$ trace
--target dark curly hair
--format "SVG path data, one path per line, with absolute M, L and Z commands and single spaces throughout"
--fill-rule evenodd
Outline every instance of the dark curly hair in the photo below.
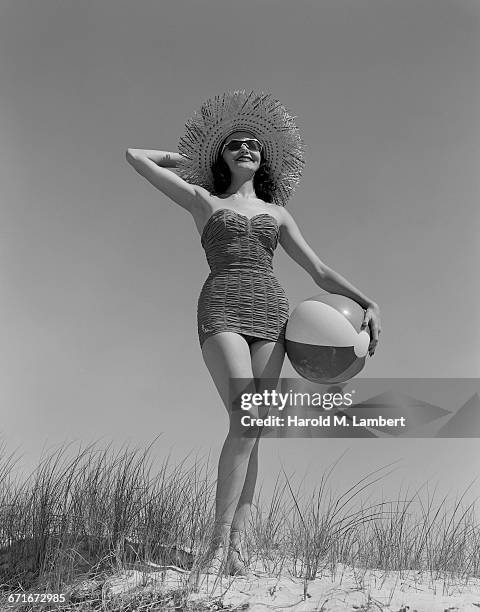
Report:
M 270 169 L 262 151 L 260 165 L 254 176 L 253 184 L 257 197 L 270 204 L 273 200 L 273 194 L 275 190 L 275 184 L 270 175 Z M 221 154 L 220 154 L 212 166 L 211 170 L 213 175 L 214 189 L 214 194 L 223 194 L 229 186 L 231 182 L 231 172 Z

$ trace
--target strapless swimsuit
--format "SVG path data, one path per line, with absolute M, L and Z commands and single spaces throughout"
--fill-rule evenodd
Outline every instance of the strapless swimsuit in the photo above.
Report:
M 274 251 L 278 243 L 279 233 L 279 226 L 276 218 L 267 213 L 262 213 L 250 218 L 230 209 L 219 209 L 210 216 L 202 232 L 201 241 L 211 271 L 203 286 L 198 302 L 197 318 L 200 346 L 211 335 L 225 331 L 235 332 L 244 336 L 249 343 L 258 339 L 284 342 L 285 328 L 289 314 L 289 307 L 285 292 L 273 274 L 272 262 Z

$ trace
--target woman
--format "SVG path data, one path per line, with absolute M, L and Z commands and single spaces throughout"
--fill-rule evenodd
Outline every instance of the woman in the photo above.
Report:
M 229 430 L 221 452 L 218 469 L 215 522 L 210 551 L 213 569 L 245 575 L 246 569 L 241 551 L 241 540 L 252 501 L 257 477 L 258 448 L 260 433 L 245 435 L 236 417 L 235 400 L 243 391 L 261 390 L 279 378 L 285 354 L 284 335 L 288 314 L 288 301 L 272 270 L 273 252 L 279 242 L 292 258 L 309 273 L 317 285 L 330 292 L 344 295 L 357 301 L 366 311 L 363 326 L 370 328 L 370 356 L 374 353 L 380 331 L 379 309 L 376 303 L 323 263 L 305 241 L 294 220 L 284 207 L 301 175 L 304 163 L 302 142 L 292 117 L 283 106 L 269 95 L 234 91 L 207 101 L 186 125 L 186 132 L 179 145 L 179 153 L 133 149 L 127 149 L 127 160 L 143 176 L 169 198 L 190 212 L 196 224 L 211 270 L 202 290 L 198 304 L 198 332 L 204 360 L 229 415 Z M 263 415 L 250 410 L 251 417 Z

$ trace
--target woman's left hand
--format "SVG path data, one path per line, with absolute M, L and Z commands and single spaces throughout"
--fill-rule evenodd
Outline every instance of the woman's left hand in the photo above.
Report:
M 377 304 L 371 304 L 367 309 L 365 313 L 364 320 L 360 329 L 364 330 L 369 327 L 371 341 L 370 342 L 368 350 L 370 356 L 373 356 L 378 342 L 381 331 L 380 310 Z

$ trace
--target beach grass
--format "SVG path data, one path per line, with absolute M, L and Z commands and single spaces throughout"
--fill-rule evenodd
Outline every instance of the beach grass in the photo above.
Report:
M 224 603 L 224 595 L 232 586 L 233 578 L 217 578 L 199 589 L 199 581 L 212 527 L 216 473 L 206 458 L 190 456 L 174 466 L 167 455 L 159 469 L 152 470 L 151 453 L 157 439 L 144 450 L 124 448 L 116 453 L 110 445 L 101 450 L 96 442 L 73 453 L 69 444 L 48 455 L 30 475 L 21 480 L 15 476 L 15 456 L 0 448 L 0 610 L 108 610 L 119 612 L 138 610 L 234 610 Z M 366 578 L 373 569 L 386 583 L 394 573 L 400 581 L 416 573 L 447 586 L 480 578 L 480 533 L 474 503 L 465 502 L 467 490 L 459 499 L 440 498 L 425 485 L 415 492 L 399 492 L 395 499 L 377 499 L 380 482 L 391 475 L 394 465 L 382 466 L 343 491 L 336 491 L 332 484 L 339 459 L 322 474 L 319 485 L 311 490 L 293 483 L 295 479 L 283 472 L 278 473 L 273 493 L 265 500 L 261 489 L 255 499 L 244 544 L 248 565 L 268 578 L 272 598 L 284 576 L 303 581 L 303 600 L 308 601 L 312 581 L 327 576 L 338 582 L 349 568 L 359 589 L 367 589 Z M 66 601 L 26 601 L 28 594 L 64 594 Z M 143 586 L 128 589 L 128 570 L 134 569 L 145 577 Z M 155 589 L 147 588 L 149 574 L 154 570 L 164 584 Z M 167 578 L 173 571 L 178 579 L 173 587 Z

